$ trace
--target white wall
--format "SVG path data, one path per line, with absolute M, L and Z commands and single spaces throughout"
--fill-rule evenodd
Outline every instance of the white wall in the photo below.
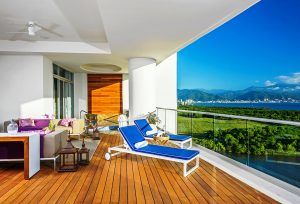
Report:
M 177 52 L 171 56 L 164 60 L 164 61 L 157 65 L 156 70 L 156 106 L 159 107 L 166 108 L 177 109 Z M 161 110 L 157 112 L 159 117 L 162 121 L 162 126 L 166 126 L 167 131 L 174 133 L 178 132 L 176 129 L 177 125 L 177 115 L 175 111 L 168 111 L 166 112 Z
M 129 109 L 130 111 L 129 120 L 132 125 L 135 119 L 142 117 L 152 111 L 155 111 L 156 107 L 156 89 L 155 76 L 156 62 L 154 59 L 146 58 L 131 58 L 128 65 L 129 69 Z
M 1 130 L 3 125 L 3 121 L 9 120 L 13 118 L 26 117 L 40 117 L 46 113 L 51 115 L 53 111 L 53 100 L 52 69 L 52 62 L 48 59 L 42 56 L 36 55 L 0 55 L 0 92 L 1 96 L 0 105 L 0 118 Z
M 88 90 L 87 83 L 87 74 L 85 73 L 74 73 L 74 116 L 75 118 L 79 118 L 80 116 L 80 111 L 83 110 L 88 111 L 88 97 L 87 88 Z
M 128 74 L 123 74 L 122 81 L 122 93 L 123 109 L 123 113 L 127 111 L 129 111 L 129 79 Z

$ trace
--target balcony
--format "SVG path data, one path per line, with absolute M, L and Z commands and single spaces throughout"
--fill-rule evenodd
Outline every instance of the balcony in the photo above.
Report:
M 58 173 L 43 164 L 41 171 L 30 180 L 24 180 L 22 165 L 10 163 L 0 170 L 0 203 L 93 203 L 182 203 L 278 203 L 267 196 L 203 160 L 201 160 L 200 167 L 194 173 L 187 177 L 182 176 L 182 166 L 172 162 L 130 155 L 119 155 L 110 161 L 105 161 L 104 156 L 109 146 L 115 146 L 123 142 L 121 136 L 117 135 L 103 135 L 103 139 L 97 149 L 89 166 L 84 166 L 78 171 L 74 173 Z

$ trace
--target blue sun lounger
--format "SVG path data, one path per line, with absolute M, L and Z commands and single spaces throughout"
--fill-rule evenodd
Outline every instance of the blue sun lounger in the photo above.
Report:
M 124 140 L 124 144 L 119 146 L 113 147 L 108 148 L 108 152 L 105 155 L 106 160 L 110 160 L 112 156 L 122 153 L 128 153 L 143 156 L 160 159 L 171 161 L 178 162 L 183 164 L 183 174 L 185 177 L 199 167 L 199 158 L 200 152 L 195 150 L 191 150 L 175 148 L 163 146 L 148 144 L 144 147 L 136 148 L 136 144 L 146 141 L 141 133 L 135 125 L 131 125 L 133 126 L 129 126 L 118 128 Z M 196 159 L 195 165 L 191 169 L 187 170 L 187 164 Z M 116 153 L 112 153 L 113 150 Z
M 168 136 L 169 134 L 170 139 L 169 141 L 179 146 L 181 147 L 179 148 L 184 148 L 184 144 L 188 143 L 189 144 L 187 148 L 188 149 L 190 149 L 192 146 L 192 138 L 191 136 L 181 135 L 172 134 L 167 132 Z M 146 119 L 139 119 L 134 121 L 135 124 L 138 128 L 145 138 L 151 140 L 157 134 L 153 134 L 147 135 L 147 131 L 151 131 L 152 129 L 150 125 L 149 124 Z

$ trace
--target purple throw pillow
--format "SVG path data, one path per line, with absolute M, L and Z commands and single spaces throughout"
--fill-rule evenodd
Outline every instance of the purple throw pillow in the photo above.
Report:
M 31 127 L 35 126 L 34 120 L 30 118 L 27 118 L 23 119 L 19 119 L 19 126 L 22 127 Z

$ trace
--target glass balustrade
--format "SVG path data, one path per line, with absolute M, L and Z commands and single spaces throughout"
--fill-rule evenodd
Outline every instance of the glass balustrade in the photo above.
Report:
M 277 121 L 266 119 L 210 113 L 205 113 L 196 111 L 192 111 L 158 108 L 157 113 L 163 127 L 167 126 L 165 130 L 173 132 L 169 130 L 171 121 L 178 126 L 174 129 L 180 135 L 191 135 L 195 143 L 256 169 L 300 188 L 300 123 L 295 123 L 288 125 L 289 121 Z

